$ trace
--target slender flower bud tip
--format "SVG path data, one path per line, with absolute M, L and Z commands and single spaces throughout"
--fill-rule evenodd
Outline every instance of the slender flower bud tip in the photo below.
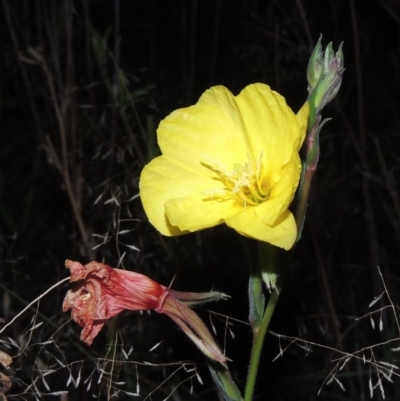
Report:
M 322 60 L 322 54 L 323 56 L 321 41 L 323 36 L 320 36 L 316 45 L 312 53 L 308 64 L 307 71 L 307 80 L 309 84 L 309 93 L 315 87 L 321 75 L 323 69 Z
M 95 261 L 84 265 L 78 262 L 66 260 L 65 265 L 70 271 L 71 277 L 70 282 L 79 282 L 66 294 L 63 304 L 63 311 L 71 310 L 71 318 L 82 327 L 81 340 L 90 346 L 102 328 L 107 320 L 126 310 L 140 311 L 145 310 L 152 310 L 166 315 L 172 319 L 207 357 L 220 363 L 225 367 L 227 359 L 219 348 L 208 329 L 202 321 L 190 307 L 191 305 L 229 298 L 226 294 L 214 291 L 203 293 L 189 293 L 172 290 L 139 273 L 117 269 Z

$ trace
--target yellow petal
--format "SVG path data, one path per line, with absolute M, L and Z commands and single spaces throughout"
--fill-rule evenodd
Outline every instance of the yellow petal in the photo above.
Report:
M 170 197 L 170 186 L 176 184 L 171 181 L 171 177 L 168 173 L 168 169 L 163 166 L 162 163 L 163 159 L 160 156 L 144 167 L 142 171 L 139 184 L 141 201 L 146 214 L 151 224 L 162 234 L 168 236 L 177 236 L 185 233 L 173 226 L 169 222 L 165 213 L 164 204 Z
M 258 217 L 255 212 L 255 208 L 247 208 L 246 210 L 229 219 L 224 220 L 226 224 L 241 234 L 258 240 L 267 242 L 275 246 L 288 250 L 292 247 L 295 241 L 297 232 L 295 220 L 291 212 L 287 210 L 280 216 L 278 221 L 272 226 L 263 223 Z
M 255 213 L 264 224 L 273 225 L 282 213 L 284 213 L 291 203 L 298 185 L 301 169 L 301 162 L 298 154 L 294 152 L 292 159 L 288 164 L 284 174 L 280 180 L 276 183 L 272 189 L 268 200 L 262 203 L 255 208 Z
M 277 182 L 281 177 L 285 170 L 286 165 L 292 157 L 295 142 L 299 140 L 300 133 L 298 123 L 295 115 L 286 102 L 284 98 L 276 92 L 272 91 L 269 86 L 259 83 L 247 86 L 235 99 L 243 118 L 243 123 L 247 132 L 248 144 L 256 161 L 260 156 L 261 151 L 265 157 L 265 168 L 266 174 L 271 183 Z
M 173 236 L 214 226 L 222 223 L 224 217 L 229 217 L 242 208 L 233 200 L 219 201 L 213 194 L 217 192 L 223 192 L 223 184 L 219 181 L 213 180 L 208 176 L 197 171 L 191 170 L 173 160 L 160 156 L 151 161 L 142 171 L 139 185 L 142 204 L 150 222 L 164 235 Z
M 180 165 L 175 162 L 164 157 L 160 156 L 152 160 L 142 171 L 139 184 L 140 191 L 140 195 L 144 209 L 151 223 L 164 235 L 171 236 L 183 234 L 179 228 L 174 226 L 169 222 L 165 213 L 165 203 L 171 198 L 183 196 L 196 192 L 209 187 L 209 177 L 186 168 L 185 165 Z
M 215 226 L 223 223 L 224 218 L 229 218 L 239 213 L 243 210 L 242 206 L 235 200 L 231 198 L 221 199 L 211 195 L 208 196 L 200 192 L 196 192 L 189 196 L 171 199 L 165 203 L 165 211 L 169 221 L 172 225 L 176 226 L 181 230 L 186 230 L 192 232 Z
M 297 119 L 301 135 L 299 139 L 300 139 L 300 141 L 296 143 L 296 147 L 297 151 L 299 151 L 304 141 L 308 126 L 309 108 L 309 104 L 307 100 L 296 115 L 296 119 Z
M 243 163 L 247 158 L 246 133 L 243 128 L 240 114 L 236 107 L 232 93 L 223 86 L 217 86 L 206 91 L 195 106 L 176 110 L 161 122 L 157 131 L 159 143 L 163 156 L 173 159 L 178 163 L 197 171 L 201 171 L 205 174 L 210 174 L 210 169 L 204 164 L 208 160 L 216 160 L 223 164 L 229 169 L 233 168 L 234 163 Z

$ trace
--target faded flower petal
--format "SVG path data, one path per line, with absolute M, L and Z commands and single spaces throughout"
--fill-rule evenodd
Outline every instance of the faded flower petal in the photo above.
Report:
M 63 305 L 64 312 L 72 308 L 72 319 L 84 328 L 81 334 L 81 340 L 90 345 L 95 337 L 104 325 L 105 321 L 115 316 L 126 309 L 133 310 L 143 310 L 152 309 L 157 306 L 159 297 L 163 294 L 165 288 L 156 282 L 141 274 L 114 269 L 102 263 L 92 262 L 84 266 L 78 262 L 68 260 L 64 263 L 71 273 L 71 282 L 80 281 L 75 287 L 67 292 Z
M 90 345 L 107 320 L 126 310 L 153 310 L 159 313 L 165 314 L 175 321 L 179 326 L 206 356 L 224 365 L 226 364 L 226 359 L 215 342 L 208 329 L 197 315 L 190 309 L 190 305 L 228 298 L 225 294 L 214 291 L 207 293 L 189 293 L 172 290 L 141 274 L 113 268 L 99 262 L 91 262 L 85 265 L 67 259 L 65 263 L 71 274 L 71 282 L 78 282 L 75 286 L 67 292 L 63 304 L 63 311 L 71 310 L 71 318 L 82 327 L 81 340 Z
M 292 214 L 288 209 L 298 185 L 301 165 L 298 153 L 306 132 L 308 113 L 308 104 L 304 105 L 297 117 L 287 105 L 284 98 L 262 83 L 247 86 L 236 98 L 229 90 L 222 86 L 213 87 L 203 94 L 196 105 L 174 111 L 160 123 L 158 130 L 158 140 L 162 154 L 150 162 L 142 171 L 140 182 L 140 194 L 145 211 L 150 221 L 162 234 L 172 236 L 192 232 L 225 223 L 244 235 L 288 249 L 293 245 L 296 235 L 296 228 Z

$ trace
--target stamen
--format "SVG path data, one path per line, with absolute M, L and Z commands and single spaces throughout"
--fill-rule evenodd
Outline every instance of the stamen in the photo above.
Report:
M 87 292 L 83 297 L 82 295 L 81 301 L 85 302 L 85 301 L 89 300 L 92 296 L 93 295 L 89 292 Z
M 270 189 L 264 185 L 264 166 L 262 162 L 263 155 L 262 152 L 256 163 L 252 162 L 250 158 L 243 164 L 235 163 L 233 170 L 230 170 L 219 161 L 213 159 L 206 155 L 202 155 L 207 162 L 205 165 L 217 174 L 217 179 L 224 185 L 224 189 L 211 189 L 203 193 L 211 195 L 219 200 L 225 200 L 229 198 L 233 198 L 239 201 L 245 207 L 249 205 L 255 206 L 266 201 L 269 197 Z

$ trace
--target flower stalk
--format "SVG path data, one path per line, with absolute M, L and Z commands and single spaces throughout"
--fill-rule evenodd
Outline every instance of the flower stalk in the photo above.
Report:
M 140 177 L 140 197 L 149 220 L 162 235 L 178 236 L 216 226 L 224 223 L 242 235 L 257 240 L 259 244 L 258 262 L 249 279 L 249 320 L 253 333 L 253 340 L 248 377 L 243 401 L 251 401 L 253 394 L 263 343 L 281 290 L 283 269 L 278 260 L 279 248 L 290 250 L 301 237 L 312 179 L 319 159 L 319 132 L 327 120 L 321 118 L 321 111 L 337 94 L 341 85 L 344 69 L 342 44 L 335 54 L 331 43 L 323 50 L 320 37 L 310 59 L 307 70 L 309 98 L 297 114 L 293 113 L 283 97 L 266 85 L 258 83 L 248 86 L 236 97 L 224 86 L 215 86 L 206 91 L 195 105 L 174 111 L 161 122 L 157 134 L 161 154 L 145 166 Z M 199 298 L 177 294 L 163 287 L 157 305 L 147 308 L 166 314 L 178 324 L 182 329 L 208 357 L 226 367 L 226 359 L 215 344 L 207 329 L 190 308 L 192 302 L 201 302 Z M 215 382 L 226 400 L 241 400 L 241 396 L 227 369 L 209 367 Z M 290 208 L 297 189 L 297 196 L 294 214 Z M 264 283 L 270 295 L 265 308 Z M 304 142 L 305 153 L 303 162 L 299 156 Z
M 332 100 L 338 92 L 341 84 L 344 71 L 342 45 L 338 49 L 337 53 L 334 53 L 331 42 L 323 52 L 320 37 L 310 59 L 307 72 L 309 96 L 307 100 L 309 111 L 306 137 L 305 142 L 305 154 L 296 201 L 295 218 L 297 229 L 296 242 L 300 240 L 302 232 L 312 180 L 318 163 L 320 153 L 319 138 L 320 130 L 329 119 L 322 120 L 320 113 L 324 106 Z M 259 242 L 259 250 L 257 266 L 251 274 L 249 282 L 249 300 L 250 308 L 249 319 L 253 334 L 253 341 L 248 374 L 244 396 L 244 401 L 252 401 L 254 389 L 263 345 L 268 328 L 278 300 L 283 280 L 284 266 L 280 266 L 277 259 L 279 249 L 267 243 Z M 271 294 L 263 314 L 265 301 L 262 289 L 263 281 Z
M 259 326 L 253 329 L 253 341 L 250 359 L 249 369 L 244 396 L 244 401 L 251 401 L 253 396 L 255 384 L 257 376 L 261 354 L 264 341 L 267 331 L 279 297 L 279 293 L 277 290 L 273 290 L 271 294 L 262 320 Z
M 281 288 L 282 278 L 278 273 L 279 272 L 278 257 L 279 249 L 267 243 L 262 242 L 258 242 L 258 258 L 257 263 L 250 276 L 249 283 L 249 302 L 250 306 L 249 319 L 253 334 L 253 339 L 247 379 L 244 396 L 244 401 L 251 401 L 253 396 L 259 365 L 263 345 L 268 328 L 277 303 Z M 271 294 L 265 309 L 265 297 L 263 293 L 263 289 L 264 283 Z

